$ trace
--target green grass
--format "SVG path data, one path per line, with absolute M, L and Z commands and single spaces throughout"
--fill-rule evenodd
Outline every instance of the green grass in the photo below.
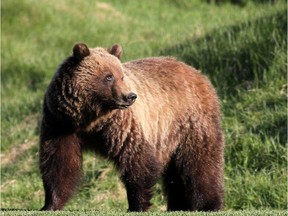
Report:
M 109 0 L 104 2 L 71 0 L 56 1 L 16 0 L 2 0 L 1 75 L 1 196 L 0 206 L 3 210 L 16 209 L 38 210 L 44 203 L 44 195 L 38 167 L 38 138 L 42 99 L 46 88 L 57 67 L 66 56 L 70 54 L 74 43 L 81 41 L 91 46 L 110 46 L 114 43 L 120 43 L 124 49 L 123 61 L 150 56 L 171 55 L 199 69 L 211 79 L 221 99 L 223 114 L 223 127 L 226 139 L 225 162 L 226 201 L 224 214 L 247 215 L 271 215 L 284 214 L 284 211 L 270 212 L 274 209 L 287 210 L 287 45 L 287 15 L 286 2 L 279 0 L 277 4 L 253 4 L 251 0 L 243 7 L 227 4 L 218 5 L 207 4 L 200 0 L 165 0 L 129 1 Z M 107 212 L 125 212 L 127 208 L 126 193 L 112 165 L 100 158 L 90 153 L 84 155 L 84 171 L 83 184 L 65 209 L 73 211 L 77 215 L 89 210 L 97 210 L 93 214 Z M 166 208 L 160 182 L 155 186 L 155 194 L 151 211 L 156 215 Z M 25 214 L 21 211 L 4 211 L 4 214 Z M 262 211 L 234 211 L 234 210 L 264 210 Z M 64 216 L 71 212 L 57 213 Z M 33 214 L 37 212 L 30 211 L 24 213 Z
M 134 216 L 147 216 L 145 215 L 154 216 L 161 216 L 165 215 L 172 216 L 278 216 L 287 215 L 287 212 L 282 210 L 283 211 L 277 210 L 264 210 L 258 211 L 260 210 L 248 211 L 235 211 L 219 212 L 215 213 L 195 212 L 192 213 L 188 212 L 172 212 L 166 213 L 160 212 L 138 213 L 121 213 L 113 211 L 108 211 L 103 214 L 103 212 L 86 210 L 84 211 L 66 211 L 50 212 L 46 212 L 18 210 L 13 210 L 15 211 L 5 211 L 4 210 L 3 215 L 9 216 L 8 215 L 45 215 L 43 216 L 50 215 L 56 215 L 63 216 L 61 215 L 70 216 L 95 215 L 99 215 L 114 216 L 114 215 L 121 216 L 125 215 Z

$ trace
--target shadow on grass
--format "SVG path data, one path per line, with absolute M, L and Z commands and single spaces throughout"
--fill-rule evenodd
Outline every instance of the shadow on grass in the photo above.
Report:
M 16 208 L 0 208 L 1 213 L 3 210 L 3 212 L 8 211 L 38 211 L 34 209 L 26 209 L 22 208 L 24 209 L 20 208 L 18 209 Z
M 287 9 L 276 14 L 265 16 L 255 20 L 212 32 L 204 37 L 199 39 L 189 39 L 172 47 L 165 49 L 160 52 L 161 55 L 168 55 L 175 56 L 207 74 L 217 89 L 220 95 L 233 96 L 237 91 L 237 87 L 248 89 L 265 82 L 264 77 L 266 73 L 271 67 L 275 57 L 275 48 L 281 48 L 287 51 L 287 42 L 286 38 L 287 30 Z M 276 76 L 286 76 L 286 70 L 284 69 Z

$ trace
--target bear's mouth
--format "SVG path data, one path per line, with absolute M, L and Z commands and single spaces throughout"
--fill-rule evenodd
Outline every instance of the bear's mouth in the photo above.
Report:
M 106 104 L 106 107 L 109 109 L 119 109 L 123 110 L 129 108 L 132 104 L 123 103 L 119 103 L 113 102 L 115 103 Z
M 130 107 L 134 102 L 134 101 L 129 103 L 122 101 L 120 102 L 119 100 L 117 104 L 117 101 L 114 105 L 114 109 L 126 109 Z
M 106 107 L 112 109 L 119 109 L 123 110 L 128 108 L 133 104 L 134 104 L 135 101 L 128 102 L 121 100 L 112 100 L 114 101 L 110 101 L 110 103 L 106 103 Z
M 120 105 L 119 104 L 118 109 L 126 109 L 130 106 L 128 105 Z
M 137 96 L 134 92 L 130 93 L 126 95 L 121 95 L 123 96 L 114 101 L 117 102 L 115 103 L 117 107 L 117 109 L 126 109 L 134 103 L 137 97 Z
M 128 109 L 126 108 L 130 107 L 131 104 L 116 104 L 115 108 L 118 109 Z

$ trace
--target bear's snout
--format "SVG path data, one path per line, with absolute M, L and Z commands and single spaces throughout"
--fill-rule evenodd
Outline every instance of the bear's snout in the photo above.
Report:
M 132 92 L 132 93 L 127 94 L 129 95 L 124 96 L 124 101 L 128 103 L 130 104 L 128 105 L 132 105 L 135 101 L 137 99 L 137 95 L 136 94 Z
M 127 102 L 132 104 L 137 98 L 137 95 L 136 94 L 132 92 L 133 93 L 128 94 L 125 99 Z
M 122 97 L 115 101 L 117 103 L 115 104 L 117 109 L 125 109 L 132 105 L 135 101 L 137 97 L 138 96 L 134 93 L 132 92 L 126 95 L 122 95 Z

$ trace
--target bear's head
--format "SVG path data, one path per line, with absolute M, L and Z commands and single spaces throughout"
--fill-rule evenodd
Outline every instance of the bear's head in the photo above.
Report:
M 130 90 L 130 88 L 125 81 L 125 75 L 123 72 L 123 67 L 120 61 L 122 50 L 121 45 L 114 45 L 111 49 L 97 48 L 89 49 L 86 44 L 80 43 L 74 46 L 72 55 L 64 61 L 56 73 L 48 89 L 46 96 L 46 101 L 51 111 L 60 115 L 64 114 L 76 121 L 82 121 L 85 116 L 86 120 L 88 116 L 94 116 L 93 118 L 116 109 L 126 109 L 134 103 L 137 97 L 137 95 Z

